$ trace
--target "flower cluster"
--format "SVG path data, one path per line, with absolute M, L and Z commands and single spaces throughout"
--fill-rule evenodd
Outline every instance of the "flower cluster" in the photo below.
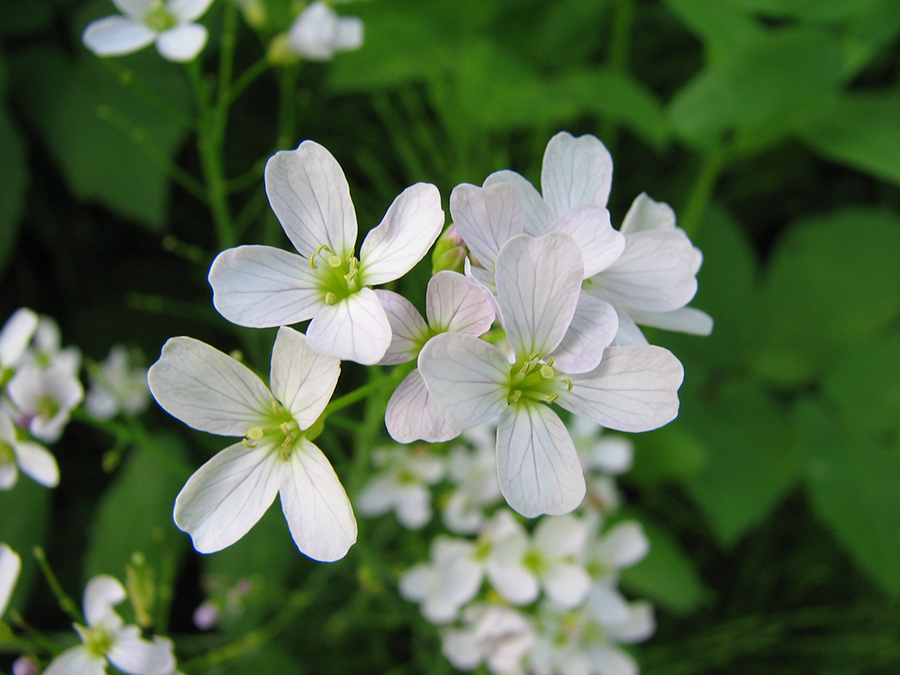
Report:
M 399 591 L 408 600 L 419 603 L 424 618 L 440 627 L 444 655 L 457 669 L 472 670 L 483 663 L 491 673 L 594 673 L 598 675 L 628 675 L 637 671 L 632 657 L 619 646 L 645 640 L 655 629 L 651 607 L 646 601 L 628 602 L 617 589 L 619 571 L 640 561 L 648 552 L 648 542 L 636 521 L 621 521 L 609 527 L 605 522 L 617 506 L 613 475 L 629 468 L 632 450 L 629 442 L 620 436 L 600 435 L 596 425 L 582 424 L 574 430 L 581 460 L 589 478 L 589 499 L 573 514 L 538 519 L 530 531 L 512 511 L 502 506 L 491 444 L 494 428 L 487 424 L 467 435 L 467 443 L 456 443 L 446 456 L 428 456 L 432 466 L 427 472 L 419 471 L 425 456 L 401 446 L 381 451 L 375 464 L 383 469 L 364 488 L 357 503 L 360 512 L 375 515 L 391 510 L 389 496 L 393 493 L 396 515 L 402 525 L 422 527 L 430 518 L 431 490 L 437 490 L 446 532 L 433 539 L 428 561 L 415 564 L 399 578 Z M 392 483 L 387 477 L 407 476 Z

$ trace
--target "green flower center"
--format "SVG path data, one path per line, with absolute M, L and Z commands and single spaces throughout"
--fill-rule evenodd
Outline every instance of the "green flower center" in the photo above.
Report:
M 16 464 L 16 455 L 13 446 L 5 441 L 0 440 L 0 465 Z
M 327 304 L 336 304 L 357 292 L 363 287 L 359 267 L 359 261 L 351 252 L 346 258 L 342 258 L 334 253 L 327 245 L 322 245 L 310 259 L 309 264 L 312 269 L 318 270 L 321 290 Z
M 92 656 L 105 659 L 106 655 L 112 648 L 114 640 L 112 632 L 103 626 L 99 626 L 90 628 L 76 624 L 76 628 L 84 643 L 85 648 Z
M 283 460 L 287 460 L 294 449 L 298 440 L 304 435 L 298 424 L 289 413 L 276 401 L 272 400 L 273 414 L 261 425 L 254 425 L 249 427 L 242 442 L 245 447 L 252 449 L 262 445 L 278 450 Z
M 144 16 L 143 21 L 147 27 L 156 32 L 163 32 L 175 27 L 178 23 L 177 17 L 167 10 L 164 4 L 163 0 L 155 0 L 148 11 Z
M 44 395 L 39 399 L 37 406 L 37 415 L 45 419 L 51 419 L 57 415 L 60 410 L 60 406 L 59 402 L 49 395 Z
M 572 390 L 572 381 L 562 378 L 553 368 L 553 356 L 545 363 L 541 363 L 539 354 L 530 354 L 525 360 L 519 358 L 510 368 L 508 403 L 515 403 L 522 398 L 549 403 L 554 403 L 563 389 Z

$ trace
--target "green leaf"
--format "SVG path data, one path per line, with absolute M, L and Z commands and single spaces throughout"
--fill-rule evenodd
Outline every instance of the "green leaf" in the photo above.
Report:
M 816 513 L 865 572 L 893 597 L 900 596 L 900 509 L 900 459 L 895 436 L 887 438 L 873 437 L 853 428 L 841 428 L 827 411 L 814 402 L 806 401 L 796 410 L 796 423 L 807 449 L 806 482 L 812 505 Z
M 32 554 L 33 547 L 44 544 L 50 519 L 50 509 L 53 491 L 38 484 L 21 474 L 14 489 L 0 492 L 0 542 L 6 542 L 22 559 L 22 570 L 9 606 L 23 608 L 39 570 Z
M 2 160 L 0 164 L 0 273 L 5 268 L 15 247 L 20 221 L 24 208 L 28 177 L 27 157 L 23 140 L 8 113 L 5 106 L 0 103 L 0 156 Z
M 688 143 L 701 147 L 712 147 L 729 132 L 741 132 L 742 144 L 749 147 L 758 147 L 773 143 L 832 104 L 843 76 L 844 55 L 840 44 L 827 33 L 803 29 L 784 29 L 744 45 L 738 44 L 723 53 L 677 93 L 671 104 L 670 116 L 676 132 Z
M 682 408 L 680 419 L 705 446 L 707 461 L 703 469 L 685 483 L 689 492 L 705 512 L 715 534 L 722 544 L 731 545 L 747 530 L 764 519 L 776 504 L 795 483 L 800 464 L 799 448 L 792 440 L 790 429 L 780 404 L 768 395 L 754 381 L 736 380 L 724 384 L 716 391 Z
M 863 15 L 870 11 L 881 0 L 727 0 L 723 4 L 731 5 L 743 11 L 759 13 L 774 17 L 791 17 L 808 20 L 836 21 Z
M 85 580 L 103 573 L 123 578 L 125 566 L 134 552 L 142 551 L 149 565 L 157 571 L 157 579 L 163 563 L 164 548 L 178 560 L 188 544 L 186 537 L 176 530 L 171 518 L 175 498 L 189 475 L 189 470 L 173 471 L 171 464 L 161 462 L 157 454 L 137 446 L 131 452 L 103 496 L 95 514 L 84 565 Z M 174 453 L 180 462 L 185 454 L 180 438 L 172 435 L 157 435 L 157 440 L 166 451 Z
M 645 517 L 639 517 L 641 524 L 650 542 L 650 551 L 646 558 L 633 567 L 623 570 L 621 576 L 623 586 L 638 595 L 647 597 L 674 614 L 686 614 L 696 609 L 709 596 L 709 591 L 703 584 L 690 560 L 671 536 L 661 528 L 646 521 Z
M 665 4 L 706 44 L 713 58 L 759 40 L 764 34 L 764 30 L 747 12 L 719 0 L 665 0 Z
M 843 95 L 824 118 L 815 120 L 801 131 L 802 139 L 818 153 L 837 162 L 868 173 L 878 178 L 900 185 L 900 128 L 900 93 L 896 92 L 852 93 Z
M 41 136 L 47 150 L 59 166 L 74 194 L 81 199 L 100 202 L 116 214 L 139 223 L 156 232 L 164 231 L 167 219 L 169 187 L 168 178 L 139 144 L 147 138 L 165 155 L 173 157 L 188 130 L 183 125 L 151 106 L 122 84 L 92 55 L 85 55 L 86 61 L 77 64 L 58 50 L 34 48 L 23 53 L 13 63 L 14 91 L 27 115 Z M 116 60 L 144 86 L 177 110 L 189 110 L 188 94 L 184 80 L 172 64 L 167 63 L 151 50 Z
M 855 342 L 866 339 L 896 318 L 900 312 L 900 218 L 888 211 L 859 208 L 843 210 L 806 219 L 791 227 L 776 246 L 764 285 L 762 301 L 765 323 L 752 364 L 756 372 L 781 385 L 794 386 L 808 381 Z

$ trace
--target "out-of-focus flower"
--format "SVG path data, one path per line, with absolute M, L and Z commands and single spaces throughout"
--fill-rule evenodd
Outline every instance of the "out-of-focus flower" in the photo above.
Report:
M 208 36 L 206 27 L 195 22 L 206 12 L 213 0 L 112 0 L 123 15 L 110 16 L 93 22 L 86 28 L 82 39 L 89 49 L 99 56 L 116 56 L 132 53 L 155 42 L 159 53 L 169 61 L 184 62 L 193 60 L 205 46 Z
M 21 560 L 17 553 L 4 543 L 0 543 L 0 618 L 4 614 L 10 600 L 21 570 Z
M 26 656 L 21 656 L 15 660 L 12 666 L 12 675 L 38 675 L 39 671 L 38 664 L 33 659 Z
M 357 538 L 357 525 L 348 497 L 326 456 L 305 436 L 324 410 L 332 394 L 340 372 L 340 361 L 312 350 L 303 334 L 284 326 L 278 332 L 272 354 L 269 389 L 248 367 L 203 342 L 185 337 L 172 338 L 164 345 L 160 359 L 149 369 L 148 382 L 154 398 L 168 412 L 195 429 L 219 435 L 244 436 L 243 440 L 221 451 L 193 474 L 177 497 L 174 510 L 175 525 L 191 535 L 195 549 L 205 554 L 223 549 L 243 537 L 279 496 L 293 539 L 301 552 L 318 561 L 332 561 L 342 558 Z
M 13 421 L 5 411 L 0 410 L 0 490 L 8 490 L 16 484 L 19 470 L 46 487 L 55 487 L 59 481 L 59 470 L 54 456 L 43 446 L 32 441 L 20 439 Z
M 473 599 L 481 586 L 483 578 L 483 566 L 475 560 L 475 545 L 470 541 L 440 536 L 432 542 L 429 562 L 416 564 L 401 576 L 399 584 L 400 594 L 407 600 L 420 603 L 423 616 L 433 624 L 440 625 L 454 621 L 461 607 Z
M 513 675 L 523 672 L 523 661 L 534 643 L 535 634 L 532 622 L 527 616 L 512 608 L 503 605 L 479 604 L 468 606 L 462 613 L 461 621 L 464 627 L 444 629 L 441 634 L 443 655 L 459 670 L 473 670 L 484 662 L 493 675 Z
M 90 580 L 85 590 L 84 601 L 84 614 L 88 625 L 74 624 L 75 628 L 82 640 L 82 644 L 67 650 L 54 659 L 44 671 L 44 675 L 105 675 L 108 662 L 128 675 L 171 675 L 176 667 L 172 642 L 165 638 L 155 637 L 152 642 L 141 637 L 141 631 L 138 626 L 126 625 L 113 608 L 127 597 L 125 589 L 117 579 L 106 575 L 100 575 Z
M 424 256 L 440 232 L 444 218 L 437 187 L 422 182 L 407 188 L 394 200 L 381 223 L 368 233 L 356 258 L 357 221 L 346 178 L 335 158 L 322 145 L 305 140 L 295 151 L 279 151 L 267 163 L 265 173 L 266 190 L 272 207 L 299 256 L 270 246 L 250 245 L 229 249 L 217 255 L 209 274 L 215 308 L 230 322 L 249 327 L 266 327 L 287 325 L 311 319 L 306 333 L 311 348 L 333 357 L 373 365 L 381 360 L 391 343 L 391 325 L 378 297 L 372 288 L 403 276 Z
M 20 308 L 9 318 L 0 331 L 0 386 L 4 385 L 12 377 L 15 367 L 24 353 L 38 326 L 38 316 L 32 310 L 25 308 Z
M 308 60 L 315 61 L 330 60 L 338 51 L 350 51 L 360 48 L 363 43 L 363 23 L 358 17 L 341 17 L 326 3 L 317 0 L 308 5 L 299 15 L 289 29 L 287 36 L 287 46 L 290 51 Z
M 20 368 L 8 385 L 7 392 L 16 409 L 17 422 L 20 427 L 28 429 L 33 436 L 41 440 L 52 443 L 58 440 L 70 418 L 71 411 L 83 400 L 84 394 L 83 386 L 75 374 L 71 372 L 71 367 L 67 359 L 60 359 L 45 369 L 35 364 L 29 364 Z
M 443 520 L 448 529 L 458 534 L 474 534 L 478 532 L 485 520 L 485 509 L 497 503 L 501 498 L 500 488 L 497 476 L 494 425 L 485 424 L 463 432 L 463 438 L 472 444 L 473 450 L 457 445 L 449 452 L 448 477 L 455 486 L 444 502 L 442 513 Z
M 109 420 L 120 412 L 136 415 L 146 409 L 151 398 L 146 379 L 146 368 L 135 366 L 133 356 L 124 345 L 114 345 L 106 359 L 96 367 L 88 369 L 90 386 L 84 401 L 84 406 L 88 413 L 98 420 Z

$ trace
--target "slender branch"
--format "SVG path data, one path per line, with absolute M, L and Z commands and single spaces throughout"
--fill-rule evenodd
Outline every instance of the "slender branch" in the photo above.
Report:
M 115 75 L 121 84 L 130 89 L 148 104 L 186 128 L 195 128 L 195 121 L 188 115 L 174 107 L 163 99 L 150 89 L 141 83 L 133 71 L 124 67 L 113 58 L 100 58 L 100 62 Z
M 717 181 L 728 162 L 731 153 L 728 147 L 720 143 L 705 154 L 696 178 L 679 218 L 679 226 L 692 238 L 696 236 L 701 220 L 710 201 Z
M 48 563 L 44 549 L 39 546 L 35 546 L 33 550 L 33 555 L 37 562 L 47 582 L 58 601 L 60 608 L 76 622 L 82 624 L 87 624 L 77 605 L 74 601 L 63 589 Z

